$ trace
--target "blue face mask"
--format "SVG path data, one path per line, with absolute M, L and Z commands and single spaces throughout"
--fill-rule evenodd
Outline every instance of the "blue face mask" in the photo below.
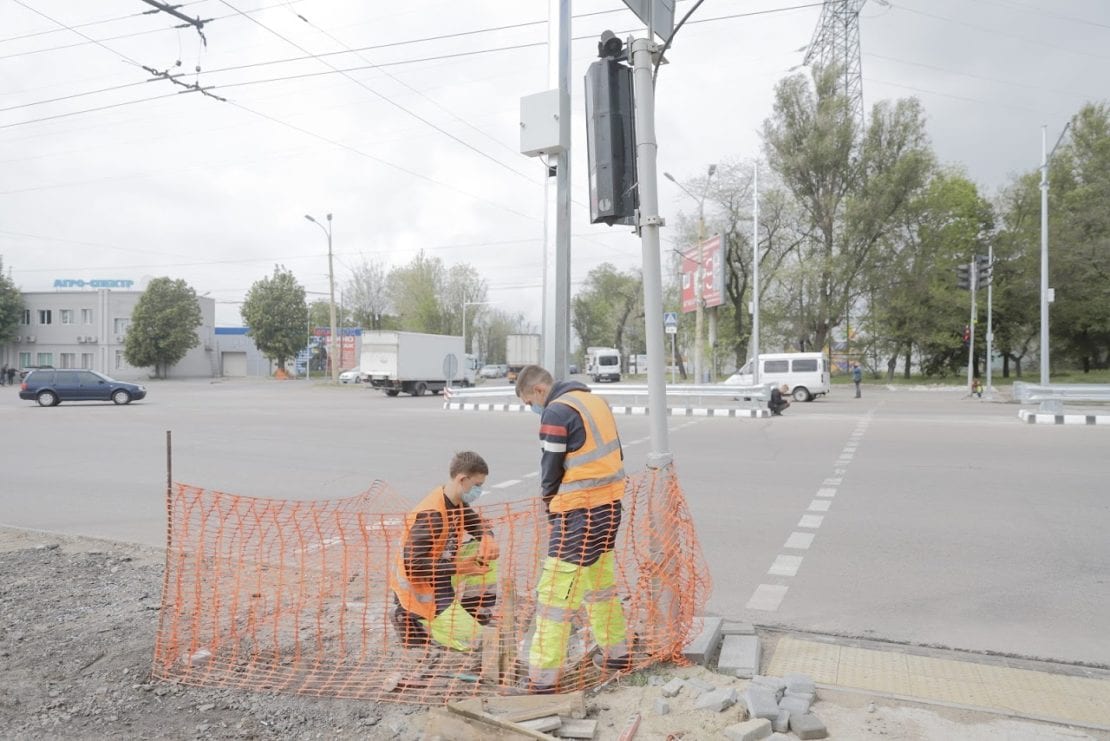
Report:
M 482 487 L 475 485 L 461 495 L 461 500 L 465 505 L 470 505 L 477 501 L 483 494 Z
M 539 415 L 543 415 L 544 407 L 533 402 L 530 406 L 531 411 Z

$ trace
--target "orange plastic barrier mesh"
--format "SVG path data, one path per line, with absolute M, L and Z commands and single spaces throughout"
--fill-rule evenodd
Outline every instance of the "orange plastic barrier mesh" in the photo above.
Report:
M 376 481 L 367 492 L 348 499 L 312 502 L 249 498 L 177 484 L 169 490 L 167 562 L 153 665 L 154 677 L 188 684 L 427 704 L 474 696 L 528 691 L 529 649 L 536 638 L 537 586 L 548 549 L 548 519 L 540 498 L 474 508 L 495 532 L 499 548 L 496 603 L 477 649 L 466 651 L 447 649 L 433 643 L 406 649 L 391 618 L 397 604 L 388 577 L 402 546 L 405 514 L 413 504 L 402 502 L 388 486 Z M 620 600 L 633 669 L 679 657 L 711 589 L 708 574 L 683 493 L 672 469 L 628 477 L 615 550 L 615 591 Z M 570 613 L 571 633 L 557 689 L 564 691 L 592 687 L 611 676 L 594 666 L 600 652 L 593 638 L 589 598 Z

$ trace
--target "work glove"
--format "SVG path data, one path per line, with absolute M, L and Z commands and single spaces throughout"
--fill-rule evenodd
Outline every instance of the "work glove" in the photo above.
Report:
M 456 562 L 456 576 L 485 575 L 491 568 L 488 564 L 480 563 L 477 558 L 465 558 Z
M 496 539 L 491 536 L 484 536 L 480 541 L 478 551 L 478 558 L 480 562 L 485 563 L 495 560 L 499 557 L 499 548 Z

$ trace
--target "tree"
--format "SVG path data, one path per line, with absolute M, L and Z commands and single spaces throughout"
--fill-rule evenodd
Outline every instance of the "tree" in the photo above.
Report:
M 382 264 L 378 261 L 367 262 L 364 258 L 360 266 L 355 267 L 344 293 L 344 301 L 349 307 L 352 320 L 356 325 L 370 329 L 380 329 L 382 318 L 390 308 L 387 293 L 387 275 Z
M 17 334 L 20 319 L 23 309 L 23 300 L 20 292 L 10 277 L 4 274 L 2 257 L 0 257 L 0 343 L 11 342 Z
M 137 367 L 153 367 L 156 378 L 167 378 L 169 368 L 178 362 L 200 341 L 195 328 L 202 324 L 202 315 L 194 289 L 181 279 L 173 280 L 167 277 L 152 279 L 136 304 L 124 342 L 124 357 L 128 364 Z
M 447 333 L 449 320 L 445 313 L 441 300 L 446 286 L 446 270 L 440 258 L 429 258 L 421 250 L 407 266 L 392 269 L 387 278 L 387 294 L 390 304 L 396 312 L 401 330 L 440 334 Z
M 642 330 L 636 330 L 635 325 L 643 326 L 643 294 L 642 277 L 638 271 L 620 272 L 610 263 L 603 263 L 589 272 L 582 288 L 572 301 L 572 326 L 580 341 L 583 348 L 590 346 L 612 346 L 627 354 L 631 351 L 638 352 L 643 348 Z
M 933 162 L 925 133 L 923 114 L 919 103 L 913 99 L 875 104 L 866 132 L 857 132 L 846 98 L 838 92 L 838 70 L 831 67 L 814 70 L 811 81 L 801 74 L 788 77 L 777 85 L 772 117 L 764 123 L 763 134 L 768 161 L 804 216 L 803 230 L 808 236 L 799 265 L 807 292 L 799 292 L 799 318 L 804 320 L 798 339 L 798 349 L 825 347 L 833 328 L 840 326 L 874 263 L 875 254 L 898 223 L 898 218 L 913 196 L 926 182 Z
M 240 311 L 255 344 L 264 355 L 272 360 L 281 368 L 305 345 L 305 321 L 308 314 L 304 288 L 300 285 L 291 272 L 279 265 L 274 268 L 273 274 L 254 283 L 248 292 Z

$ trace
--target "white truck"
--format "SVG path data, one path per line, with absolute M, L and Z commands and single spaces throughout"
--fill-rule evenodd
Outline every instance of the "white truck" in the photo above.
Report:
M 383 390 L 388 396 L 396 396 L 402 392 L 419 397 L 427 392 L 438 393 L 449 385 L 470 386 L 475 383 L 477 367 L 476 358 L 463 352 L 463 339 L 458 336 L 439 335 L 398 331 L 372 331 L 363 333 L 360 370 L 367 382 L 374 388 Z
M 520 370 L 529 365 L 541 363 L 541 336 L 537 334 L 508 334 L 506 340 L 506 363 L 508 367 L 507 379 L 511 383 L 515 383 L 516 377 Z
M 619 349 L 607 347 L 587 347 L 586 362 L 586 373 L 595 384 L 604 380 L 619 382 L 621 378 L 621 355 Z

